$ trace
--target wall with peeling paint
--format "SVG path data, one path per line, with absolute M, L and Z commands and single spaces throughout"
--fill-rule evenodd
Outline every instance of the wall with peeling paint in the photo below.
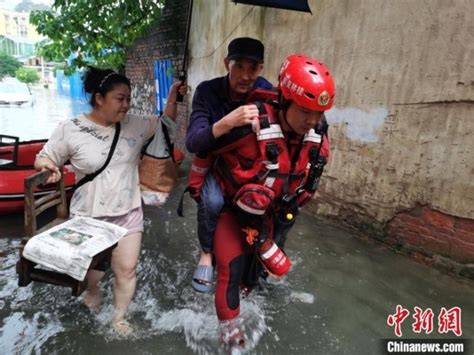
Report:
M 320 193 L 319 212 L 383 226 L 400 211 L 413 209 L 418 204 L 456 217 L 474 219 L 474 4 L 471 0 L 397 1 L 362 0 L 358 1 L 309 0 L 313 15 L 289 11 L 240 5 L 220 0 L 195 0 L 191 32 L 189 81 L 194 88 L 200 81 L 226 73 L 222 63 L 229 40 L 238 36 L 255 36 L 266 44 L 264 75 L 274 83 L 279 65 L 289 53 L 300 52 L 316 57 L 328 65 L 336 79 L 337 88 L 336 107 L 328 113 L 333 156 L 325 171 Z

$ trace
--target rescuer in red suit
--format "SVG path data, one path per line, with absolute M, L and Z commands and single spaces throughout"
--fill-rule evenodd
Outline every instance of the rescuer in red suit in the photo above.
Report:
M 300 54 L 288 56 L 280 69 L 278 91 L 273 92 L 262 92 L 260 101 L 258 93 L 254 95 L 259 113 L 251 125 L 234 128 L 216 142 L 213 154 L 217 157 L 214 172 L 223 190 L 226 203 L 218 219 L 214 240 L 214 251 L 217 267 L 217 281 L 215 304 L 218 318 L 221 322 L 222 336 L 225 343 L 239 345 L 245 343 L 245 332 L 239 322 L 241 289 L 251 290 L 258 282 L 263 267 L 264 273 L 282 276 L 290 269 L 291 262 L 283 251 L 287 233 L 294 224 L 299 208 L 309 201 L 317 189 L 322 171 L 329 155 L 329 144 L 324 116 L 324 112 L 331 108 L 334 102 L 335 88 L 332 76 L 326 66 L 317 60 Z

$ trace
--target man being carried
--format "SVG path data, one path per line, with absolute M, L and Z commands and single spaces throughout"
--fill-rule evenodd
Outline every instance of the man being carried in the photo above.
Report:
M 265 79 L 259 76 L 263 69 L 264 55 L 264 47 L 261 42 L 252 38 L 244 37 L 232 40 L 228 46 L 228 53 L 224 61 L 228 75 L 203 82 L 197 87 L 193 100 L 189 126 L 187 131 L 186 146 L 189 152 L 197 154 L 193 161 L 190 176 L 191 195 L 198 201 L 198 235 L 202 250 L 199 262 L 193 276 L 192 285 L 194 289 L 200 292 L 209 292 L 212 287 L 214 269 L 212 263 L 213 237 L 218 216 L 223 206 L 224 201 L 221 189 L 212 174 L 208 172 L 213 160 L 208 157 L 208 152 L 213 150 L 216 140 L 235 127 L 247 125 L 259 115 L 256 105 L 246 105 L 248 94 L 255 88 L 271 89 L 272 85 Z

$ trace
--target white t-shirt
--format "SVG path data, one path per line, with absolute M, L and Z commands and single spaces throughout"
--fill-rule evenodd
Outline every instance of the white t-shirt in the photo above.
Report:
M 138 164 L 142 145 L 155 133 L 159 116 L 140 116 L 128 114 L 121 122 L 121 130 L 118 142 L 111 160 L 105 170 L 103 171 L 91 181 L 78 188 L 72 197 L 70 211 L 75 215 L 95 217 L 116 216 L 123 215 L 141 205 L 138 170 Z M 93 173 L 102 167 L 109 153 L 115 132 L 115 125 L 105 127 L 92 122 L 83 114 L 76 119 L 61 121 L 38 156 L 50 158 L 57 166 L 62 166 L 69 159 L 76 176 L 76 183 L 86 175 Z

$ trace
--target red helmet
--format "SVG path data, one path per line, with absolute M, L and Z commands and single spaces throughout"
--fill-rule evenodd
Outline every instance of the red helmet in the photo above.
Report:
M 279 79 L 279 87 L 284 98 L 295 102 L 299 105 L 307 109 L 317 111 L 325 111 L 331 108 L 334 101 L 335 91 L 335 87 L 333 79 L 329 71 L 325 65 L 316 60 L 304 55 L 296 54 L 289 56 L 283 64 L 280 70 Z

